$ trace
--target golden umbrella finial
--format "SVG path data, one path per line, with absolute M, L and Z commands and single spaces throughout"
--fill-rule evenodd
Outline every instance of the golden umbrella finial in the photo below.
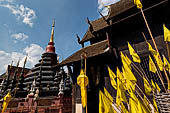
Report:
M 55 24 L 55 20 L 53 20 L 52 30 L 51 35 L 50 42 L 54 42 L 54 30 Z

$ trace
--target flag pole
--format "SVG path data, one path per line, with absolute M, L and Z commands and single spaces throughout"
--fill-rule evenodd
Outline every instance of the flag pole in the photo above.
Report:
M 158 76 L 160 79 L 165 91 L 167 92 L 166 88 L 164 84 L 162 76 L 158 68 L 156 66 L 157 70 L 158 71 L 156 71 Z M 142 34 L 144 38 L 146 43 L 148 42 L 144 33 L 142 31 Z M 167 75 L 165 68 L 163 68 L 165 75 Z M 153 44 L 155 42 L 153 38 L 152 42 L 153 40 Z M 157 48 L 156 43 L 155 44 L 155 48 Z M 160 56 L 158 49 L 157 50 L 157 51 L 159 55 Z M 169 78 L 166 80 L 169 81 Z M 162 57 L 158 57 L 160 58 Z M 152 37 L 152 34 L 151 35 Z M 162 60 L 161 59 L 161 61 L 162 61 Z M 168 81 L 168 83 L 169 83 L 169 82 Z
M 157 52 L 158 52 L 160 60 L 162 61 L 160 55 L 155 41 L 152 34 L 147 21 L 143 11 L 141 7 L 140 9 L 143 17 L 148 30 L 154 45 Z M 164 67 L 163 70 L 165 74 L 168 84 L 169 87 L 170 82 L 169 78 L 165 69 Z M 167 92 L 167 91 L 166 90 L 166 92 Z M 168 92 L 169 92 L 169 91 L 168 90 Z
M 140 91 L 146 98 L 150 105 L 151 104 L 154 108 L 155 111 L 156 109 L 147 97 L 143 92 L 138 85 L 136 85 L 137 87 Z M 139 92 L 136 90 L 137 93 L 145 104 L 146 104 L 144 100 L 141 96 Z M 154 93 L 154 92 L 153 91 L 153 93 Z M 146 107 L 146 106 L 145 105 L 145 107 Z
M 84 57 L 84 72 L 86 76 L 86 68 L 87 62 L 86 57 L 87 59 L 87 54 L 84 50 L 83 53 L 81 56 L 82 58 L 83 56 L 82 61 Z M 87 104 L 86 102 L 85 112 L 88 113 L 87 108 Z M 83 61 L 81 65 L 82 65 L 82 69 L 83 67 Z M 87 93 L 87 87 L 86 89 L 86 93 Z M 84 78 L 84 82 L 85 84 L 85 80 Z M 86 94 L 86 95 L 87 95 L 88 94 Z M 86 96 L 86 98 L 87 98 L 87 97 Z

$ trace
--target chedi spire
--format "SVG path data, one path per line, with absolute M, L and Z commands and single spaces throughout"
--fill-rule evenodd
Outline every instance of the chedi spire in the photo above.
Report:
M 52 29 L 51 36 L 50 40 L 47 47 L 46 48 L 46 52 L 55 53 L 54 40 L 54 33 L 55 21 L 53 21 Z

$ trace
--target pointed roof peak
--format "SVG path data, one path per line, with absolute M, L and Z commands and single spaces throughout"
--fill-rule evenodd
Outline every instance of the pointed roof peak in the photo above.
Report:
M 46 48 L 46 52 L 50 52 L 55 53 L 54 40 L 54 30 L 55 24 L 55 20 L 53 20 L 52 28 L 50 40 L 47 47 Z
M 53 20 L 52 28 L 51 35 L 50 42 L 54 42 L 54 30 L 55 24 L 55 20 Z
M 55 27 L 55 18 L 53 21 L 52 27 Z

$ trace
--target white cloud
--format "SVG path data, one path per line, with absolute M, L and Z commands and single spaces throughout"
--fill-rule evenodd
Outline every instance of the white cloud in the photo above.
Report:
M 98 8 L 105 17 L 107 15 L 109 10 L 107 10 L 109 9 L 103 6 L 105 6 L 113 4 L 121 0 L 98 0 Z
M 7 66 L 11 64 L 11 61 L 14 61 L 13 65 L 16 65 L 19 58 L 20 58 L 20 65 L 18 66 L 22 67 L 24 63 L 25 57 L 27 54 L 28 56 L 26 67 L 29 68 L 31 68 L 37 63 L 40 58 L 41 54 L 44 52 L 43 48 L 36 44 L 30 44 L 30 46 L 27 46 L 24 50 L 23 48 L 23 52 L 13 52 L 9 53 L 4 51 L 0 51 L 0 74 L 4 73 L 6 70 Z
M 29 25 L 31 28 L 33 25 L 33 19 L 37 18 L 36 17 L 35 11 L 34 10 L 27 7 L 23 7 L 25 6 L 21 4 L 22 5 L 17 5 L 5 4 L 1 4 L 0 6 L 4 7 L 9 9 L 12 13 L 13 15 L 14 13 L 15 17 L 16 15 L 18 20 L 22 20 L 23 23 Z
M 34 64 L 37 63 L 40 58 L 41 54 L 44 52 L 43 48 L 36 44 L 31 44 L 31 45 L 26 47 L 23 51 L 25 54 L 28 54 L 28 58 L 29 64 L 28 62 L 29 66 L 33 67 Z
M 29 36 L 23 33 L 19 33 L 15 34 L 12 34 L 11 37 L 15 39 L 14 42 L 15 43 L 17 43 L 17 41 L 23 41 L 29 37 Z
M 0 2 L 6 2 L 13 3 L 15 1 L 13 0 L 0 0 Z

